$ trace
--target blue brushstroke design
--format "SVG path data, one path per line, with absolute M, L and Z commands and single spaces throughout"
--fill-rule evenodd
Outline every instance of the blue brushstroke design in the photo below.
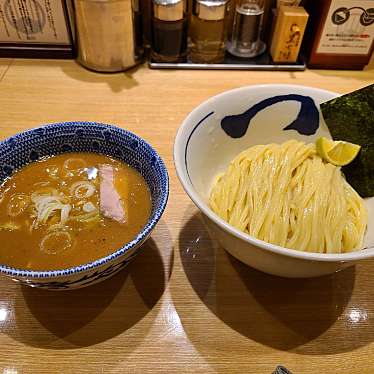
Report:
M 188 147 L 192 136 L 199 126 L 209 117 L 213 114 L 214 114 L 214 111 L 212 111 L 202 118 L 195 126 L 191 132 L 187 140 L 185 148 L 185 165 L 188 177 L 192 185 L 192 181 L 189 174 L 187 158 Z
M 257 113 L 274 104 L 285 101 L 297 101 L 301 103 L 301 108 L 295 120 L 282 130 L 295 130 L 302 135 L 311 135 L 315 134 L 319 126 L 319 111 L 311 97 L 295 94 L 288 94 L 286 95 L 281 95 L 268 98 L 254 105 L 243 113 L 236 115 L 230 115 L 223 118 L 220 125 L 227 135 L 233 138 L 240 138 L 245 135 L 249 126 L 250 122 Z

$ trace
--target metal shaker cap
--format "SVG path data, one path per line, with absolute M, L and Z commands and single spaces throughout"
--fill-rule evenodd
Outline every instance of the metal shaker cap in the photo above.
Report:
M 180 20 L 184 18 L 184 0 L 153 0 L 154 17 L 160 20 L 167 21 L 176 21 Z
M 201 19 L 206 20 L 221 20 L 225 18 L 226 7 L 228 0 L 196 0 L 194 8 L 194 14 Z

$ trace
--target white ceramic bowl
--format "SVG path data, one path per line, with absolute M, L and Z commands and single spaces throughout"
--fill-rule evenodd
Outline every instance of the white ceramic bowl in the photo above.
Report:
M 229 253 L 241 261 L 263 272 L 286 277 L 314 277 L 335 272 L 365 259 L 374 257 L 374 199 L 365 199 L 369 210 L 369 223 L 365 243 L 365 249 L 357 252 L 341 254 L 329 254 L 307 253 L 278 246 L 259 240 L 232 227 L 211 211 L 207 203 L 212 182 L 217 173 L 224 171 L 231 160 L 244 149 L 257 144 L 280 143 L 293 138 L 306 142 L 313 142 L 320 136 L 331 137 L 319 110 L 319 104 L 339 95 L 335 93 L 314 88 L 292 85 L 259 85 L 245 87 L 225 92 L 209 99 L 193 110 L 183 122 L 176 136 L 174 147 L 174 161 L 178 176 L 186 192 L 201 211 L 210 232 Z

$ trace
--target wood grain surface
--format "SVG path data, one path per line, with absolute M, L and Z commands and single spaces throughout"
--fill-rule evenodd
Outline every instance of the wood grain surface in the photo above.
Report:
M 0 60 L 0 135 L 2 139 L 25 129 L 48 123 L 73 120 L 96 121 L 115 124 L 134 132 L 148 141 L 157 149 L 167 164 L 170 173 L 171 191 L 168 207 L 142 254 L 126 269 L 112 279 L 85 289 L 67 292 L 51 292 L 22 287 L 5 278 L 0 278 L 0 372 L 4 374 L 35 373 L 248 373 L 271 374 L 277 364 L 283 364 L 294 374 L 374 373 L 374 260 L 336 274 L 316 279 L 291 280 L 268 276 L 245 266 L 227 254 L 208 236 L 197 210 L 181 188 L 174 170 L 172 158 L 173 141 L 179 124 L 194 107 L 212 95 L 240 86 L 265 83 L 289 83 L 307 85 L 345 93 L 374 82 L 374 70 L 370 67 L 363 72 L 333 71 L 280 72 L 222 71 L 162 71 L 139 67 L 126 73 L 108 75 L 89 72 L 72 61 Z

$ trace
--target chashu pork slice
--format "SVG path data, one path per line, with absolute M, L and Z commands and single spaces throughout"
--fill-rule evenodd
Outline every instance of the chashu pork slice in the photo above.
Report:
M 115 186 L 115 182 L 114 177 L 115 172 L 114 168 L 110 165 L 99 165 L 100 187 L 100 213 L 105 217 L 117 221 L 121 223 L 126 223 L 127 219 L 126 209 L 123 205 L 122 199 Z

